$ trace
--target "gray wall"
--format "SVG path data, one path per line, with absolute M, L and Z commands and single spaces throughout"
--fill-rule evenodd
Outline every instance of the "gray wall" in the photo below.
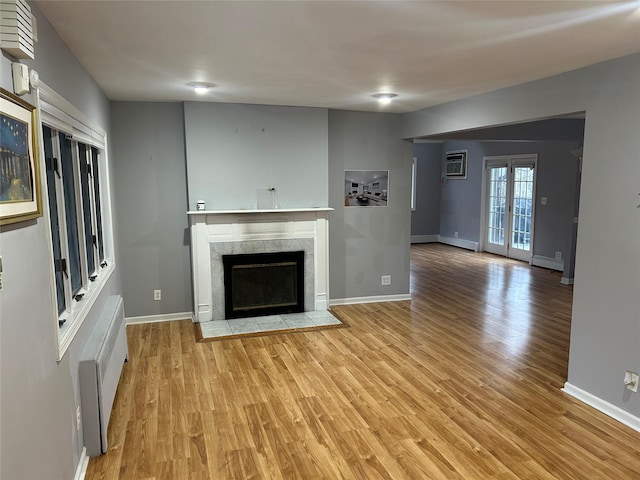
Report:
M 537 142 L 528 147 L 525 143 L 522 147 L 534 149 L 538 155 L 534 236 L 534 254 L 554 259 L 556 251 L 561 251 L 563 260 L 570 262 L 573 257 L 571 252 L 574 223 L 573 218 L 577 208 L 576 202 L 579 202 L 579 186 L 577 182 L 579 167 L 579 159 L 570 152 L 578 148 L 578 142 Z M 547 197 L 547 205 L 541 205 L 541 197 Z
M 46 220 L 42 217 L 36 220 L 2 228 L 0 232 L 0 253 L 3 259 L 3 290 L 0 294 L 0 444 L 0 477 L 7 480 L 38 479 L 73 479 L 83 446 L 82 435 L 75 429 L 75 410 L 80 401 L 77 385 L 78 358 L 108 295 L 121 292 L 118 270 L 114 273 L 61 361 L 56 363 L 57 347 L 54 335 L 53 302 L 49 285 L 51 270 Z M 39 40 L 36 46 L 36 61 L 23 62 L 38 71 L 42 80 L 61 94 L 107 131 L 109 126 L 108 102 L 96 85 L 61 41 L 46 19 L 41 16 L 35 5 L 30 4 L 38 20 Z M 0 85 L 12 92 L 10 60 L 3 56 L 0 60 Z M 33 98 L 25 96 L 27 100 L 33 102 Z
M 280 208 L 292 208 L 326 206 L 337 208 L 330 215 L 330 299 L 408 293 L 409 251 L 409 209 L 411 144 L 400 140 L 399 115 L 365 114 L 310 108 L 223 104 L 210 104 L 187 102 L 185 106 L 185 133 L 189 206 L 194 210 L 197 199 L 205 199 L 208 209 L 255 209 L 257 188 L 277 187 Z M 344 209 L 344 173 L 345 169 L 390 170 L 389 207 Z M 392 286 L 380 287 L 380 275 L 392 274 Z
M 411 236 L 430 235 L 438 235 L 440 230 L 440 199 L 442 163 L 442 143 L 415 143 L 413 147 L 413 156 L 417 158 L 416 187 L 416 197 L 415 210 L 411 212 Z
M 640 218 L 637 207 L 640 175 L 638 126 L 640 122 L 640 54 L 635 54 L 559 75 L 403 115 L 402 137 L 410 138 L 549 117 L 573 112 L 586 111 L 585 135 L 576 259 L 572 325 L 568 379 L 569 383 L 635 416 L 640 417 L 640 396 L 625 389 L 622 380 L 625 369 L 640 370 L 640 297 L 637 292 L 640 281 Z
M 329 215 L 330 241 L 330 298 L 337 299 L 380 295 L 409 294 L 410 197 L 412 144 L 400 140 L 400 119 L 398 115 L 339 111 L 329 111 L 329 206 L 336 210 Z M 345 170 L 389 170 L 388 207 L 344 207 L 344 180 Z M 380 275 L 392 275 L 391 286 L 381 286 Z
M 481 206 L 480 202 L 482 189 L 482 160 L 483 152 L 481 143 L 477 142 L 454 141 L 443 143 L 442 150 L 443 157 L 449 151 L 467 149 L 467 179 L 448 179 L 441 185 L 440 216 L 440 235 L 453 238 L 458 231 L 458 238 L 477 242 L 479 238 Z
M 126 317 L 187 312 L 192 312 L 191 274 L 188 229 L 183 105 L 179 103 L 154 103 L 112 102 L 111 107 L 113 148 L 111 152 L 114 174 L 113 182 L 115 195 L 114 202 L 119 215 L 118 241 Z M 153 289 L 162 289 L 162 301 L 153 301 Z
M 454 237 L 454 232 L 458 232 L 459 238 L 479 242 L 481 228 L 480 221 L 482 194 L 483 156 L 493 156 L 527 154 L 538 154 L 536 189 L 534 236 L 534 254 L 554 259 L 556 251 L 561 251 L 563 258 L 569 258 L 571 251 L 565 249 L 571 247 L 570 235 L 573 224 L 578 159 L 569 152 L 579 147 L 577 142 L 492 142 L 454 141 L 444 143 L 442 152 L 464 149 L 468 149 L 468 174 L 466 180 L 449 180 L 442 185 L 440 234 L 447 237 Z M 547 197 L 547 205 L 541 205 L 540 197 Z
M 195 210 L 195 203 L 201 199 L 206 200 L 207 210 L 228 209 L 256 209 L 256 189 L 276 188 L 280 208 L 327 207 L 327 109 L 313 108 L 186 102 L 184 107 L 185 111 L 188 192 L 190 209 Z

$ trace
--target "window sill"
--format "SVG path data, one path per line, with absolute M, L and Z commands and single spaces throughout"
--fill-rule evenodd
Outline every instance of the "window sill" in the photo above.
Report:
M 85 320 L 99 296 L 115 269 L 115 264 L 111 260 L 108 266 L 104 268 L 100 275 L 96 279 L 88 290 L 80 290 L 84 295 L 81 301 L 75 303 L 71 311 L 64 314 L 62 318 L 66 318 L 66 322 L 62 327 L 58 327 L 57 318 L 55 327 L 57 332 L 58 350 L 58 362 L 62 359 Z

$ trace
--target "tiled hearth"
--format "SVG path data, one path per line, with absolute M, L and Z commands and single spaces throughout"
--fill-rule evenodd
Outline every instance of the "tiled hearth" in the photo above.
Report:
M 235 319 L 206 322 L 202 322 L 200 325 L 202 337 L 206 339 L 211 338 L 222 338 L 236 335 L 251 334 L 259 334 L 284 331 L 286 332 L 311 329 L 323 327 L 342 325 L 341 321 L 335 317 L 328 311 L 310 311 L 310 312 Z

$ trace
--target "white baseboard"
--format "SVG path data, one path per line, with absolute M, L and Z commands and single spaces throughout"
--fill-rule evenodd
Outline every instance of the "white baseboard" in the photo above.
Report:
M 74 480 L 84 480 L 85 478 L 89 460 L 85 447 L 83 447 L 78 465 L 75 473 Z
M 562 272 L 564 269 L 564 264 L 563 260 L 558 260 L 554 258 L 537 255 L 533 255 L 532 260 L 532 265 Z
M 127 325 L 135 324 L 152 323 L 171 321 L 190 319 L 193 321 L 193 312 L 178 312 L 180 313 L 167 314 L 163 314 L 143 316 L 131 317 L 126 317 L 125 320 Z
M 356 297 L 337 299 L 332 299 L 329 301 L 330 306 L 345 305 L 353 304 L 370 303 L 386 302 L 401 301 L 411 300 L 413 298 L 408 294 L 398 294 L 394 295 L 373 296 L 361 297 Z
M 440 236 L 436 234 L 433 234 L 429 235 L 412 235 L 410 240 L 411 244 L 424 243 L 434 243 L 438 242 L 438 237 Z
M 573 276 L 572 278 L 564 277 L 563 275 L 560 282 L 561 284 L 570 285 L 574 284 L 574 280 Z
M 475 252 L 479 252 L 479 242 L 471 241 L 458 238 L 449 237 L 438 235 L 438 242 L 441 243 L 466 249 L 471 250 Z
M 640 418 L 633 415 L 626 411 L 579 388 L 567 382 L 566 382 L 562 391 L 583 402 L 601 412 L 611 417 L 636 431 L 640 432 Z

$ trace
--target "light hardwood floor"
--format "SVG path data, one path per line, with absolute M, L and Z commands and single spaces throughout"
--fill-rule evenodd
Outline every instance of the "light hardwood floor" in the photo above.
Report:
M 412 246 L 411 302 L 356 305 L 335 308 L 350 328 L 197 343 L 190 321 L 128 326 L 130 362 L 125 366 L 109 428 L 109 453 L 90 460 L 86 479 L 378 479 L 640 479 L 640 434 L 560 392 L 567 374 L 572 288 L 559 284 L 559 274 L 485 254 L 476 254 L 440 244 Z

